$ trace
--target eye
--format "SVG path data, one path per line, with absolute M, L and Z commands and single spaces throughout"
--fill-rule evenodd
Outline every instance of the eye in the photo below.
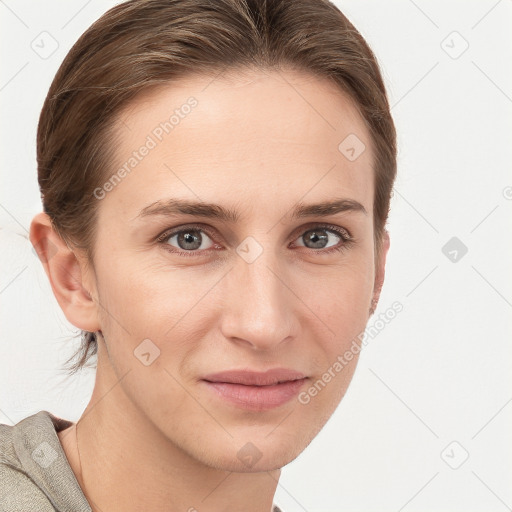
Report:
M 347 249 L 349 245 L 353 242 L 353 239 L 349 233 L 345 229 L 335 226 L 328 226 L 320 225 L 308 230 L 296 240 L 303 241 L 302 246 L 312 249 L 321 249 L 320 253 L 328 254 L 334 251 L 341 251 Z M 335 238 L 330 246 L 329 238 L 333 238 L 329 234 L 334 234 L 338 240 L 338 244 Z
M 210 237 L 204 229 L 196 226 L 191 226 L 172 231 L 167 231 L 158 237 L 157 241 L 165 246 L 171 252 L 186 256 L 195 256 L 200 252 L 215 246 Z M 175 250 L 170 249 L 168 246 L 175 249 Z
M 156 241 L 171 253 L 181 256 L 201 256 L 202 252 L 212 248 L 221 249 L 221 246 L 213 242 L 210 234 L 204 227 L 193 225 L 179 228 L 181 229 L 168 230 L 159 236 Z M 303 243 L 295 244 L 300 247 L 304 247 L 320 254 L 328 254 L 332 252 L 346 250 L 354 241 L 353 237 L 345 229 L 338 226 L 324 225 L 317 225 L 306 231 L 303 231 L 301 236 L 297 239 Z M 333 235 L 335 235 L 334 240 L 330 241 Z

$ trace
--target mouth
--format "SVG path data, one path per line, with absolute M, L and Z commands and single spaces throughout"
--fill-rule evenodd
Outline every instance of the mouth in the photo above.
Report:
M 275 369 L 265 372 L 255 372 L 243 370 L 234 370 L 207 376 L 201 380 L 213 394 L 222 401 L 248 410 L 261 411 L 272 409 L 283 405 L 291 400 L 297 394 L 308 379 L 304 374 L 293 370 L 285 369 Z

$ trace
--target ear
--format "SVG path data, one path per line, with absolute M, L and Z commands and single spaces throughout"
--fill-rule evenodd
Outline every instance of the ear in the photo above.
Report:
M 369 312 L 370 316 L 373 315 L 377 307 L 385 276 L 385 267 L 387 254 L 390 246 L 390 240 L 388 231 L 384 230 L 382 238 L 380 250 L 377 255 L 375 263 L 376 269 L 374 287 L 371 305 Z
M 79 260 L 75 254 L 61 238 L 52 226 L 49 216 L 42 211 L 34 217 L 31 223 L 29 238 L 43 265 L 56 299 L 69 322 L 80 329 L 92 332 L 99 330 L 97 301 L 94 300 L 88 290 L 93 286 L 92 274 L 87 273 L 87 278 L 91 282 L 86 282 L 86 263 L 85 258 L 82 254 Z

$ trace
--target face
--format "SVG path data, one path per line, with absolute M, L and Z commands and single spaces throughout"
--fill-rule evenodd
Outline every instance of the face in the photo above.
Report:
M 371 140 L 362 118 L 350 100 L 331 83 L 296 71 L 269 72 L 253 71 L 222 78 L 190 77 L 140 97 L 122 112 L 116 130 L 116 158 L 104 187 L 96 191 L 99 212 L 93 275 L 89 274 L 88 288 L 96 299 L 98 324 L 108 349 L 97 371 L 112 371 L 121 381 L 120 385 L 133 411 L 153 424 L 169 440 L 198 461 L 228 471 L 260 471 L 282 467 L 302 452 L 331 416 L 346 391 L 354 371 L 358 353 L 353 344 L 367 323 L 377 277 L 372 216 L 374 191 Z M 227 399 L 203 379 L 209 374 L 230 370 L 265 371 L 272 368 L 287 368 L 307 376 L 287 395 L 282 390 L 248 391 L 243 404 Z M 311 209 L 307 206 L 335 202 L 341 207 Z M 242 461 L 244 453 L 259 461 L 252 468 Z M 342 357 L 352 350 L 352 359 Z M 203 206 L 186 206 L 199 201 Z

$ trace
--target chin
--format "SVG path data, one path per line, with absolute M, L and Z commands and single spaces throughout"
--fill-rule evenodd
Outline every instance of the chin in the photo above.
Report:
M 205 464 L 220 470 L 242 473 L 252 473 L 277 470 L 288 464 L 298 457 L 314 437 L 313 433 L 305 438 L 303 434 L 299 432 L 290 433 L 283 430 L 279 436 L 279 427 L 273 432 L 274 427 L 270 427 L 263 430 L 248 432 L 218 443 L 214 442 L 209 446 L 210 452 L 204 451 L 196 456 Z M 217 445 L 215 450 L 211 450 L 213 444 Z
M 261 452 L 258 454 L 255 450 L 253 458 L 249 455 L 239 458 L 237 453 L 235 452 L 230 456 L 224 453 L 214 460 L 210 466 L 220 470 L 241 473 L 257 473 L 278 470 L 285 466 L 295 459 L 299 455 L 302 450 L 293 450 L 295 451 L 273 453 Z

